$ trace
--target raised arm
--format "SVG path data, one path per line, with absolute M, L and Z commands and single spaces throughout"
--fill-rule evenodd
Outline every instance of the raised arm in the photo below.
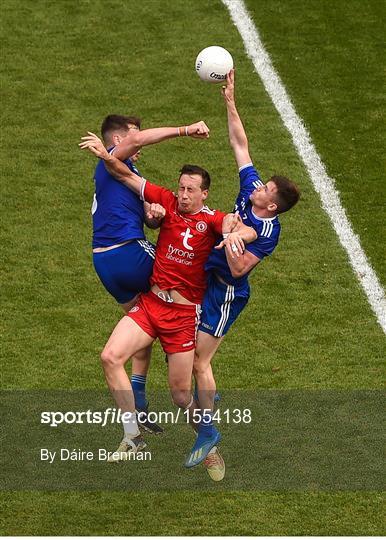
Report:
M 153 128 L 141 131 L 130 131 L 128 135 L 115 147 L 113 152 L 116 157 L 121 160 L 125 160 L 133 155 L 144 146 L 146 146 L 164 141 L 173 138 L 185 136 L 201 139 L 205 139 L 209 137 L 209 129 L 203 121 L 199 121 L 199 122 L 181 127 L 169 127 Z
M 248 141 L 245 130 L 237 110 L 235 102 L 234 89 L 234 72 L 233 68 L 227 76 L 227 85 L 222 88 L 222 94 L 226 103 L 228 124 L 228 131 L 230 143 L 233 150 L 236 161 L 239 168 L 246 164 L 251 163 L 251 159 L 249 153 Z
M 82 137 L 82 142 L 78 145 L 83 149 L 87 149 L 96 156 L 104 161 L 107 169 L 110 173 L 113 176 L 124 184 L 139 196 L 143 180 L 141 177 L 134 173 L 121 161 L 113 155 L 109 154 L 99 137 L 91 132 L 88 132 L 88 136 Z

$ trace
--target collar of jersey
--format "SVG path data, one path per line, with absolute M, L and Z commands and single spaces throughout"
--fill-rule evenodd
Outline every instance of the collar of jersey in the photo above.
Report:
M 116 145 L 113 146 L 107 149 L 108 152 L 111 156 L 113 152 L 116 147 Z M 128 158 L 124 161 L 126 162 L 129 161 L 133 166 L 136 169 L 135 165 L 133 163 L 130 158 Z
M 277 219 L 277 215 L 271 218 L 265 218 L 257 216 L 253 211 L 253 209 L 251 206 L 251 213 L 254 218 L 260 221 L 267 222 L 271 222 Z

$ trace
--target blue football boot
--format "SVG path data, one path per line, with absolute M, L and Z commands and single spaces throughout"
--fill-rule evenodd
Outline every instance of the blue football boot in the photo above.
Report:
M 191 468 L 196 466 L 205 460 L 210 450 L 220 442 L 221 438 L 221 434 L 213 427 L 212 433 L 208 436 L 207 434 L 199 433 L 196 440 L 194 445 L 190 453 L 185 462 L 185 467 Z

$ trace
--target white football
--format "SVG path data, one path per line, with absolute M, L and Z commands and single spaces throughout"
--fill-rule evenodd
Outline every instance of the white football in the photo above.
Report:
M 197 73 L 202 80 L 206 82 L 217 83 L 222 83 L 226 80 L 226 76 L 233 67 L 233 59 L 230 53 L 225 49 L 219 46 L 211 46 L 202 50 L 198 55 L 196 59 L 195 68 Z

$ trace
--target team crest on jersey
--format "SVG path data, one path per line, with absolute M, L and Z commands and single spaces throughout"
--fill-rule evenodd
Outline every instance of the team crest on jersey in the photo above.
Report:
M 131 308 L 129 312 L 131 313 L 135 313 L 135 312 L 139 311 L 139 307 L 137 306 L 133 306 L 135 307 Z
M 203 221 L 199 221 L 196 225 L 196 230 L 199 232 L 205 232 L 207 229 L 207 223 L 206 223 Z

